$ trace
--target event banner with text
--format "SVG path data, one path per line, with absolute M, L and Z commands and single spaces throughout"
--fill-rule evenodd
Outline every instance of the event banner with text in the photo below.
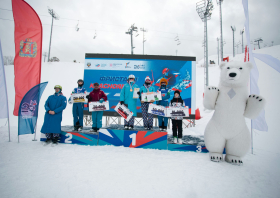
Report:
M 174 97 L 174 91 L 179 90 L 182 98 L 187 106 L 192 110 L 190 114 L 194 114 L 195 108 L 195 57 L 162 56 L 136 55 L 127 55 L 93 54 L 86 54 L 84 69 L 84 82 L 86 90 L 89 92 L 93 90 L 93 84 L 96 82 L 100 84 L 100 88 L 106 93 L 110 102 L 110 111 L 114 112 L 114 108 L 120 100 L 120 94 L 123 87 L 127 82 L 129 75 L 133 74 L 136 79 L 136 83 L 139 87 L 143 86 L 146 77 L 149 76 L 156 90 L 159 89 L 159 82 L 161 78 L 167 79 L 168 83 L 167 88 L 171 89 L 171 96 L 169 101 Z M 137 102 L 137 111 L 141 113 L 141 104 L 139 99 Z

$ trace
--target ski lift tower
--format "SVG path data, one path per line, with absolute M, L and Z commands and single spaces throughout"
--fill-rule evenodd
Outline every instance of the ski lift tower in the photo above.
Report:
M 205 76 L 204 81 L 205 87 L 208 86 L 208 44 L 207 25 L 207 20 L 210 20 L 211 18 L 213 7 L 212 0 L 203 0 L 197 3 L 196 4 L 196 10 L 199 16 L 204 23 L 204 70 Z
M 59 15 L 57 13 L 56 14 L 54 10 L 48 7 L 48 11 L 49 13 L 52 17 L 51 33 L 50 36 L 49 51 L 48 56 L 48 62 L 50 62 L 50 53 L 51 45 L 52 35 L 53 23 L 53 19 L 59 20 Z

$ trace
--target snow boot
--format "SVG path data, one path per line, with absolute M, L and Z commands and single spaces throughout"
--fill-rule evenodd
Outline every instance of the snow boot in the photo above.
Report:
M 128 130 L 129 127 L 126 125 L 124 127 L 125 130 Z
M 52 142 L 51 138 L 47 138 L 43 144 L 45 146 L 51 143 Z
M 90 128 L 90 132 L 97 132 L 97 129 L 96 128 L 92 128 L 91 130 Z
M 182 144 L 182 138 L 178 138 L 178 144 Z
M 82 126 L 78 128 L 79 133 L 80 132 L 84 129 L 83 128 Z
M 129 128 L 129 130 L 133 130 L 134 127 L 133 126 L 129 126 L 128 130 Z
M 173 143 L 176 144 L 178 143 L 177 136 L 174 136 L 173 139 Z

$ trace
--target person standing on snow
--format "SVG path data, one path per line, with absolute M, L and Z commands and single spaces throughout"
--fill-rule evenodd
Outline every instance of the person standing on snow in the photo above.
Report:
M 149 102 L 145 102 L 141 100 L 141 106 L 143 118 L 144 126 L 145 130 L 151 130 L 153 127 L 153 114 L 148 113 L 149 105 L 149 104 L 155 102 L 153 101 Z M 155 92 L 155 88 L 151 85 L 151 80 L 149 76 L 148 75 L 145 79 L 145 83 L 144 84 L 140 89 L 140 94 L 150 92 Z
M 171 120 L 172 118 L 172 124 L 173 138 L 173 142 L 176 143 L 182 144 L 182 123 L 183 117 L 181 116 L 177 116 L 173 117 L 172 115 Z M 181 107 L 185 106 L 185 104 L 180 95 L 180 92 L 176 90 L 174 94 L 174 96 L 172 100 L 171 99 L 170 104 L 169 106 L 174 107 Z M 178 140 L 177 138 L 178 136 Z
M 157 101 L 156 104 L 158 105 L 165 106 L 163 107 L 169 106 L 168 101 L 168 100 L 170 97 L 170 91 L 172 90 L 167 88 L 168 83 L 166 79 L 164 78 L 162 78 L 159 83 L 160 84 L 160 88 L 156 91 L 161 91 L 162 100 L 161 101 Z M 158 116 L 158 120 L 160 132 L 161 131 L 167 130 L 168 118 L 169 117 Z
M 135 84 L 135 76 L 131 74 L 128 78 L 127 84 L 124 85 L 121 91 L 120 98 L 120 104 L 125 105 L 127 106 L 129 110 L 133 112 L 133 115 L 129 121 L 124 120 L 124 128 L 126 129 L 130 129 L 130 130 L 134 128 L 134 117 L 137 116 L 137 109 L 136 107 L 137 99 L 133 98 L 133 93 L 135 88 L 139 88 L 137 84 Z
M 43 125 L 41 129 L 41 132 L 45 134 L 47 139 L 46 139 L 45 143 L 49 143 L 52 141 L 55 145 L 58 142 L 61 131 L 62 111 L 66 108 L 67 104 L 67 100 L 65 96 L 63 96 L 62 92 L 62 88 L 59 84 L 54 87 L 55 90 L 55 94 L 48 97 L 48 98 L 44 106 L 46 111 Z
M 77 131 L 82 131 L 83 127 L 83 117 L 84 103 L 82 102 L 78 103 L 74 103 L 73 106 L 72 110 L 74 126 L 74 130 Z M 72 94 L 86 93 L 86 89 L 83 87 L 84 83 L 85 82 L 81 79 L 80 79 L 76 82 L 78 83 L 78 87 L 73 89 Z M 70 105 L 71 104 L 72 104 L 71 100 L 71 96 L 68 101 Z
M 97 102 L 104 103 L 102 102 L 107 101 L 107 97 L 105 93 L 99 88 L 99 83 L 94 83 L 94 88 L 87 97 L 88 98 L 88 102 Z M 93 111 L 92 114 L 92 123 L 93 121 L 91 132 L 96 132 L 102 127 L 102 123 L 103 111 Z

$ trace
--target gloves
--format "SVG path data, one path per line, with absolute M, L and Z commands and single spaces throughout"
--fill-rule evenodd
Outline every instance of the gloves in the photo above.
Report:
M 141 96 L 140 92 L 137 92 L 138 95 Z
M 72 104 L 72 102 L 70 101 L 67 102 L 70 104 Z
M 149 102 L 152 103 L 156 101 L 152 100 Z
M 88 95 L 85 97 L 88 99 L 91 97 Z
M 105 102 L 104 101 L 104 99 L 102 98 L 98 101 L 101 103 Z
M 168 90 L 167 95 L 170 95 L 170 92 Z
M 141 101 L 141 103 L 144 103 L 144 101 Z
M 124 101 L 120 101 L 120 104 L 123 105 L 124 103 Z

